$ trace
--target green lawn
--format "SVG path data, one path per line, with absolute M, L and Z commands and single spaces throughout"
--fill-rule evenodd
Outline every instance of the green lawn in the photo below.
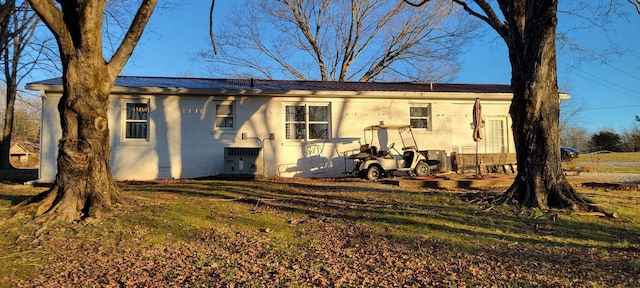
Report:
M 572 170 L 577 167 L 581 167 L 582 171 L 606 173 L 627 173 L 640 174 L 640 152 L 621 152 L 617 153 L 603 153 L 581 154 L 578 159 L 563 163 L 564 167 Z
M 638 191 L 580 190 L 608 210 L 620 214 L 618 219 L 581 216 L 559 211 L 519 210 L 513 207 L 471 203 L 460 199 L 462 193 L 487 191 L 404 189 L 384 184 L 352 180 L 334 180 L 272 179 L 268 181 L 162 181 L 119 184 L 134 201 L 106 220 L 78 224 L 54 224 L 45 228 L 17 219 L 2 222 L 0 257 L 0 286 L 156 286 L 227 287 L 232 285 L 245 287 L 392 286 L 553 286 L 564 287 L 587 286 L 640 286 L 640 216 L 640 195 Z M 41 190 L 0 185 L 0 209 L 5 215 L 9 206 Z

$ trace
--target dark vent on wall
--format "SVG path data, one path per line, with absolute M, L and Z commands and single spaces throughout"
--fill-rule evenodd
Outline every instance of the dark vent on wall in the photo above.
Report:
M 228 147 L 226 148 L 225 149 L 225 156 L 234 156 L 247 157 L 251 157 L 251 156 L 255 157 L 259 156 L 260 148 L 236 148 Z

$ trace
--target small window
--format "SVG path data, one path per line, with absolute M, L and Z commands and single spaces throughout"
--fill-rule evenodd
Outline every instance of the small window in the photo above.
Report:
M 215 119 L 214 128 L 217 129 L 223 129 L 228 130 L 234 128 L 234 103 L 224 103 L 222 104 L 217 104 L 216 107 Z
M 149 102 L 135 102 L 133 103 L 126 103 L 125 128 L 125 139 L 137 139 L 148 140 L 149 114 Z
M 292 105 L 290 106 L 285 106 L 285 127 L 286 139 L 316 140 L 319 139 L 329 139 L 329 105 Z
M 285 118 L 286 132 L 286 139 L 305 139 L 306 131 L 306 122 L 305 124 L 306 116 L 306 106 L 286 106 L 286 114 Z
M 429 106 L 415 107 L 410 107 L 410 124 L 412 128 L 422 128 L 427 130 L 431 130 L 431 119 L 430 114 L 431 116 L 430 104 Z

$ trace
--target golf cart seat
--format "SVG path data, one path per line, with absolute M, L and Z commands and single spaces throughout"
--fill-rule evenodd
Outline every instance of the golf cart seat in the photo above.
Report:
M 370 157 L 371 155 L 372 148 L 375 148 L 375 146 L 371 148 L 369 148 L 369 144 L 364 144 L 360 145 L 359 153 L 358 154 L 354 154 L 349 156 L 350 159 L 365 159 Z

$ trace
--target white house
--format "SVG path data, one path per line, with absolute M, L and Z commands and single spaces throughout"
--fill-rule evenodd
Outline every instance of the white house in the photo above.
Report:
M 479 153 L 499 153 L 503 147 L 514 153 L 510 118 L 508 114 L 512 93 L 509 85 L 413 83 L 402 82 L 388 83 L 334 82 L 280 80 L 176 78 L 120 76 L 117 80 L 109 100 L 109 125 L 112 151 L 111 166 L 114 180 L 138 180 L 199 177 L 227 174 L 247 174 L 290 177 L 337 177 L 353 167 L 345 158 L 345 152 L 358 149 L 363 142 L 363 129 L 367 126 L 381 124 L 411 124 L 420 149 L 430 149 L 470 153 L 475 152 L 476 144 L 472 138 L 472 108 L 476 97 L 482 101 L 485 138 L 478 143 Z M 62 94 L 61 78 L 56 78 L 28 84 L 27 88 L 40 91 L 43 100 L 42 115 L 40 181 L 49 182 L 55 179 L 56 169 L 57 141 L 62 137 L 57 106 Z M 387 143 L 399 142 L 396 135 L 383 135 Z

